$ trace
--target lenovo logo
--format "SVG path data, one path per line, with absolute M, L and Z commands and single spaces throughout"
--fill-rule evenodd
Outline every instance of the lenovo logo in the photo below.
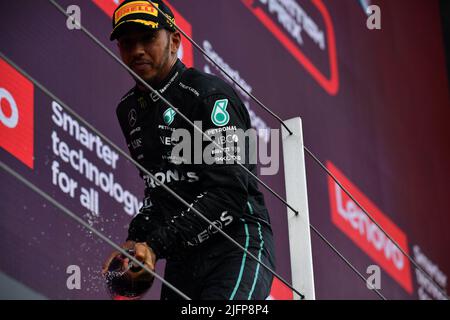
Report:
M 334 181 L 330 176 L 328 182 L 332 222 L 356 244 L 360 248 L 379 265 L 410 294 L 413 292 L 410 265 L 409 261 L 394 244 L 367 216 L 343 191 Z M 408 254 L 408 241 L 404 232 L 400 229 L 372 202 L 334 166 L 331 162 L 327 162 L 327 167 L 364 208 L 365 208 L 378 223 L 401 247 Z
M 32 169 L 34 166 L 34 106 L 34 88 L 32 83 L 11 66 L 1 59 L 0 61 L 0 146 Z

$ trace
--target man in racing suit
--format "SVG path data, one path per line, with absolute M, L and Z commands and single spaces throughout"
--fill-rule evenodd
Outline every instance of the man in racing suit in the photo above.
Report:
M 123 97 L 117 108 L 118 119 L 132 157 L 154 176 L 156 180 L 140 171 L 146 186 L 144 204 L 140 212 L 130 223 L 127 241 L 123 248 L 136 248 L 136 257 L 153 269 L 157 259 L 166 259 L 165 279 L 193 299 L 265 299 L 269 294 L 273 278 L 272 274 L 227 239 L 194 212 L 194 208 L 201 213 L 269 267 L 274 268 L 274 254 L 269 215 L 265 206 L 262 193 L 258 190 L 257 182 L 234 161 L 226 162 L 228 156 L 212 148 L 214 163 L 208 165 L 203 158 L 203 151 L 211 142 L 202 141 L 199 152 L 194 148 L 186 150 L 179 156 L 173 152 L 175 147 L 185 140 L 172 135 L 182 129 L 192 137 L 196 135 L 194 128 L 156 95 L 137 82 L 136 86 Z M 219 78 L 186 67 L 176 56 L 181 39 L 179 33 L 172 28 L 169 21 L 155 20 L 154 15 L 145 16 L 144 10 L 138 20 L 131 13 L 121 19 L 120 10 L 123 6 L 132 6 L 135 1 L 126 1 L 115 11 L 115 27 L 111 39 L 118 38 L 122 59 L 126 63 L 183 114 L 202 128 L 206 134 L 225 147 L 224 141 L 237 141 L 236 131 L 252 128 L 246 108 L 232 88 Z M 244 165 L 256 175 L 256 164 L 249 164 L 249 138 L 243 150 L 238 147 L 227 148 L 229 154 L 238 159 L 245 159 Z M 164 285 L 161 294 L 161 299 L 179 299 L 178 295 Z M 162 182 L 191 205 L 186 206 L 161 187 Z M 159 28 L 150 29 L 147 25 L 139 25 L 142 18 L 159 22 Z M 172 18 L 172 12 L 160 1 L 153 1 Z

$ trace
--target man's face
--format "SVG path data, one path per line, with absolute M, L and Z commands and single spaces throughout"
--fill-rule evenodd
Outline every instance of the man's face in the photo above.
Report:
M 171 48 L 173 46 L 170 33 L 163 29 L 155 31 L 150 29 L 144 28 L 138 25 L 130 24 L 129 26 L 125 26 L 121 36 L 118 39 L 118 45 L 123 62 L 148 83 L 156 83 L 162 81 L 170 71 L 171 66 L 171 59 L 173 55 Z

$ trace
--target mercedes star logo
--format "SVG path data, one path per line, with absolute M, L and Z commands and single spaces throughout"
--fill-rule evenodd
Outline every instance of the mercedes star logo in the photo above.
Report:
M 129 123 L 130 126 L 133 127 L 135 126 L 137 119 L 137 114 L 135 109 L 132 109 L 129 113 L 128 117 Z

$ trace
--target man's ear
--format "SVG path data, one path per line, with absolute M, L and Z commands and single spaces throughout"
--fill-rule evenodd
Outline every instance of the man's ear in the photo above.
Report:
M 181 35 L 179 31 L 176 31 L 171 33 L 171 53 L 177 53 L 179 48 L 181 44 Z

